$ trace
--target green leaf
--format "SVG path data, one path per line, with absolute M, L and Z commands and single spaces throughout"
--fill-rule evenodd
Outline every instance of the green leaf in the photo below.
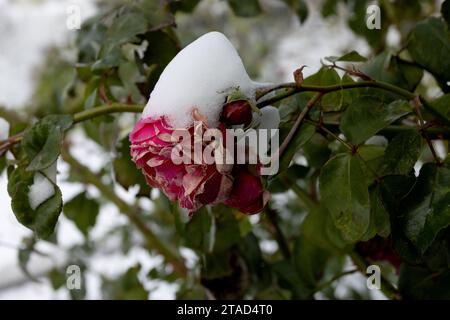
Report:
M 259 0 L 248 0 L 244 1 L 234 0 L 228 0 L 228 3 L 233 11 L 237 16 L 246 17 L 252 17 L 258 15 L 262 13 L 262 9 L 260 5 Z
M 44 239 L 49 238 L 53 233 L 58 219 L 62 209 L 62 197 L 61 192 L 57 185 L 54 183 L 44 175 L 44 178 L 49 180 L 53 185 L 55 194 L 41 204 L 34 210 L 30 207 L 28 195 L 30 187 L 33 183 L 34 179 L 34 173 L 26 171 L 22 166 L 19 166 L 10 173 L 8 184 L 8 192 L 12 200 L 11 205 L 14 213 L 18 221 L 25 226 L 34 231 L 37 237 Z
M 332 68 L 322 67 L 318 72 L 308 77 L 304 81 L 304 85 L 321 85 L 319 86 L 335 85 L 341 83 L 341 79 L 339 75 L 336 70 Z M 320 101 L 320 105 L 324 111 L 338 111 L 342 108 L 343 102 L 343 90 L 326 94 Z
M 23 246 L 18 250 L 18 258 L 19 266 L 21 270 L 29 279 L 33 281 L 38 282 L 38 279 L 37 279 L 29 272 L 28 268 L 28 264 L 31 257 L 31 255 L 34 251 L 34 247 L 36 243 L 36 239 L 32 237 L 27 237 L 22 240 L 22 242 Z
M 447 83 L 450 78 L 450 35 L 446 23 L 441 19 L 433 17 L 421 22 L 416 25 L 409 35 L 407 48 L 414 60 L 432 74 L 436 79 L 444 92 L 450 92 L 450 87 Z
M 354 50 L 350 52 L 339 57 L 335 56 L 326 57 L 325 59 L 331 62 L 364 62 L 368 59 L 358 53 L 358 52 Z
M 430 270 L 422 267 L 410 266 L 406 265 L 401 270 L 399 281 L 399 290 L 403 298 L 408 299 L 424 300 L 427 299 L 444 299 L 446 300 L 450 299 L 450 288 L 447 283 L 450 283 L 450 272 L 448 269 L 437 273 L 430 272 Z
M 294 265 L 298 274 L 312 291 L 313 291 L 322 277 L 327 262 L 330 256 L 329 252 L 319 247 L 313 242 L 310 241 L 303 236 L 299 236 L 294 243 L 293 254 Z
M 358 149 L 358 154 L 363 160 L 363 166 L 364 174 L 366 178 L 367 186 L 370 186 L 377 178 L 376 174 L 378 174 L 383 163 L 384 159 L 385 148 L 383 146 L 375 145 L 361 145 Z
M 147 184 L 144 176 L 142 172 L 136 168 L 136 164 L 132 161 L 130 153 L 130 143 L 128 137 L 126 137 L 119 142 L 117 146 L 117 156 L 113 162 L 113 166 L 116 180 L 119 184 L 127 190 L 132 186 L 139 185 L 139 191 L 138 196 L 149 196 L 151 189 Z
M 422 79 L 423 71 L 421 68 L 403 60 L 398 57 L 394 56 L 387 52 L 382 52 L 362 66 L 361 71 L 376 80 L 386 82 L 403 88 L 409 91 L 414 91 Z M 401 97 L 385 91 L 381 91 L 377 89 L 370 88 L 363 90 L 383 100 L 391 100 L 400 99 Z
M 127 12 L 121 15 L 120 15 L 114 19 L 112 24 L 107 33 L 108 38 L 108 42 L 114 46 L 120 45 L 128 42 L 132 42 L 135 36 L 143 33 L 148 29 L 148 25 L 147 20 L 143 14 L 139 12 Z
M 275 178 L 270 180 L 268 189 L 272 194 L 286 192 L 290 187 L 289 182 L 295 183 L 299 179 L 305 178 L 309 171 L 310 171 L 308 167 L 296 164 L 292 164 L 287 170 L 278 174 Z
M 320 135 L 316 134 L 304 145 L 303 150 L 304 154 L 309 166 L 312 167 L 318 168 L 322 167 L 329 158 L 331 153 L 330 147 L 329 149 L 328 144 L 328 140 Z
M 80 231 L 87 237 L 89 231 L 95 224 L 99 211 L 99 206 L 98 202 L 92 199 L 88 198 L 86 192 L 82 192 L 76 196 L 64 205 L 63 211 L 66 217 L 74 222 Z
M 50 115 L 43 118 L 32 127 L 25 132 L 21 145 L 28 159 L 29 163 L 27 170 L 32 171 L 36 171 L 46 169 L 56 161 L 60 153 L 60 150 L 65 131 L 70 128 L 73 122 L 72 116 L 68 115 Z
M 441 167 L 433 163 L 424 164 L 421 170 L 416 183 L 410 194 L 405 200 L 405 235 L 412 241 L 422 254 L 430 247 L 439 232 L 450 225 L 450 160 L 447 160 Z
M 64 272 L 55 268 L 54 268 L 48 272 L 47 275 L 47 276 L 49 279 L 53 289 L 56 290 L 60 288 L 64 285 L 66 284 L 66 276 Z
M 420 134 L 416 130 L 412 129 L 403 132 L 394 137 L 386 149 L 385 154 L 385 159 L 382 171 L 384 175 L 391 174 L 406 175 L 412 170 L 420 155 L 422 142 Z
M 61 213 L 63 204 L 61 190 L 54 184 L 55 190 L 55 194 L 50 198 L 40 205 L 36 210 L 34 219 L 33 228 L 35 232 L 38 237 L 44 239 L 48 239 L 53 233 L 60 214 Z
M 369 196 L 367 188 L 361 159 L 357 155 L 353 155 L 346 153 L 341 153 L 330 159 L 321 170 L 319 181 L 321 198 L 324 204 L 330 212 L 333 220 L 337 228 L 341 230 L 345 239 L 350 242 L 356 242 L 360 240 L 368 229 L 370 221 L 370 213 Z
M 336 10 L 339 0 L 326 0 L 323 5 L 321 11 L 322 16 L 325 18 L 336 14 Z
M 435 109 L 439 111 L 439 113 L 443 116 L 449 121 L 450 121 L 450 94 L 445 94 L 432 102 L 431 104 Z
M 247 216 L 241 214 L 223 205 L 217 205 L 212 208 L 215 218 L 215 226 L 216 232 L 215 236 L 214 249 L 215 252 L 220 252 L 225 250 L 238 243 L 245 237 L 247 233 L 251 231 L 250 225 Z
M 0 175 L 2 174 L 7 165 L 6 156 L 2 155 L 1 157 L 0 155 Z
M 375 49 L 374 51 L 378 51 L 384 46 L 386 37 L 387 31 L 389 27 L 389 19 L 385 18 L 387 14 L 384 10 L 384 6 L 380 6 L 381 25 L 379 29 L 369 29 L 366 24 L 367 18 L 367 9 L 370 4 L 370 0 L 359 0 L 355 1 L 352 1 L 352 13 L 348 20 L 348 25 L 356 34 L 361 36 L 365 38 L 371 47 Z
M 115 300 L 147 300 L 149 295 L 139 280 L 138 274 L 141 268 L 140 266 L 136 266 L 127 270 L 124 274 L 120 275 L 117 279 L 106 279 L 104 278 L 102 286 L 102 292 L 104 299 Z
M 370 222 L 369 227 L 362 241 L 367 241 L 373 238 L 377 234 L 383 237 L 387 237 L 390 233 L 390 219 L 389 214 L 382 200 L 381 188 L 382 187 L 378 184 L 369 189 L 370 205 Z
M 296 14 L 298 17 L 301 23 L 305 22 L 309 14 L 309 12 L 307 4 L 305 0 L 283 0 Z
M 407 101 L 399 100 L 393 102 L 387 105 L 382 101 L 369 96 L 364 96 L 353 101 L 343 114 L 340 126 L 341 130 L 348 139 L 355 144 L 360 144 L 362 143 L 393 122 L 411 112 L 411 107 Z
M 185 230 L 185 235 L 184 239 L 186 242 L 186 246 L 204 252 L 211 252 L 213 248 L 215 235 L 214 231 L 212 228 L 213 221 L 213 217 L 208 211 L 205 206 L 194 213 L 191 219 L 187 224 Z
M 200 1 L 201 0 L 173 0 L 169 3 L 169 7 L 172 13 L 177 13 L 175 12 L 179 11 L 187 13 L 191 13 L 195 8 Z
M 448 0 L 447 0 L 443 2 L 441 6 L 441 12 L 442 16 L 445 20 L 447 23 L 447 27 L 450 28 L 450 1 Z
M 287 148 L 283 154 L 280 160 L 280 172 L 288 168 L 291 162 L 295 155 L 300 149 L 303 145 L 309 141 L 315 133 L 315 126 L 311 124 L 307 123 L 303 123 L 299 129 L 298 129 L 293 138 L 290 142 Z
M 306 217 L 301 227 L 302 234 L 311 242 L 322 248 L 332 252 L 340 252 L 345 251 L 348 245 L 346 241 L 343 239 L 341 231 L 337 228 L 328 210 L 324 207 L 319 207 L 315 210 L 311 210 Z
M 230 254 L 229 250 L 224 252 L 216 253 L 212 254 L 208 254 L 204 255 L 202 263 L 202 279 L 206 279 L 208 280 L 220 278 L 225 277 L 230 275 L 233 271 L 230 265 Z

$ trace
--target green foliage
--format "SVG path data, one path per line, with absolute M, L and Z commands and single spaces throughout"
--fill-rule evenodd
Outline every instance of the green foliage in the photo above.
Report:
M 323 202 L 329 211 L 336 227 L 340 229 L 345 239 L 350 242 L 355 242 L 361 240 L 368 228 L 370 221 L 370 212 L 369 195 L 366 186 L 363 168 L 363 162 L 359 156 L 346 153 L 336 155 L 332 158 L 323 166 L 320 176 L 320 190 Z
M 366 97 L 362 97 L 353 101 L 343 114 L 341 121 L 340 128 L 341 130 L 350 141 L 356 144 L 359 144 L 365 141 L 393 122 L 411 112 L 411 107 L 407 101 L 402 100 L 398 100 L 386 105 L 385 103 L 373 97 L 368 96 Z
M 139 280 L 138 275 L 141 269 L 139 265 L 127 270 L 124 274 L 120 275 L 117 279 L 104 279 L 102 287 L 102 291 L 104 299 L 117 300 L 145 300 L 149 297 L 147 292 Z
M 306 1 L 302 0 L 281 0 L 284 2 L 296 13 L 301 23 L 304 23 L 308 17 L 309 13 L 309 10 Z
M 433 163 L 427 163 L 422 167 L 416 183 L 408 196 L 405 200 L 405 234 L 408 238 L 416 247 L 422 255 L 428 249 L 440 231 L 450 225 L 450 161 L 447 160 L 441 167 Z
M 25 226 L 34 231 L 37 237 L 43 239 L 47 239 L 52 235 L 62 208 L 62 195 L 58 186 L 47 177 L 43 175 L 44 179 L 47 179 L 53 186 L 54 190 L 54 194 L 48 199 L 41 204 L 34 210 L 30 207 L 29 200 L 29 190 L 34 180 L 34 173 L 28 171 L 22 166 L 18 166 L 18 167 L 10 171 L 8 185 L 8 192 L 12 200 L 11 205 L 14 213 L 18 221 Z
M 443 2 L 441 8 L 441 12 L 442 16 L 445 20 L 447 22 L 447 26 L 450 27 L 450 2 L 447 0 Z
M 422 143 L 420 134 L 415 130 L 410 130 L 403 132 L 394 137 L 386 149 L 383 167 L 383 172 L 386 174 L 396 174 L 405 175 L 410 173 L 419 157 L 421 149 L 421 143 Z
M 73 120 L 70 115 L 50 115 L 45 117 L 25 132 L 22 144 L 21 144 L 29 162 L 26 170 L 33 171 L 39 171 L 47 168 L 55 162 L 58 158 L 65 131 L 72 126 Z
M 447 83 L 450 78 L 450 35 L 447 26 L 443 20 L 438 18 L 430 18 L 417 24 L 410 34 L 408 44 L 408 50 L 415 61 L 428 71 L 433 74 L 440 85 L 441 89 L 445 92 L 450 92 L 450 87 Z M 430 52 L 429 48 L 435 48 Z
M 80 231 L 86 236 L 87 236 L 90 229 L 95 225 L 96 221 L 99 211 L 100 207 L 97 201 L 92 199 L 88 198 L 86 192 L 82 192 L 76 196 L 68 202 L 64 204 L 63 212 L 66 217 L 74 222 Z
M 367 60 L 367 58 L 366 58 L 358 53 L 358 52 L 353 50 L 353 51 L 338 57 L 334 56 L 327 57 L 325 58 L 326 60 L 334 63 L 339 62 L 366 62 Z
M 250 17 L 258 15 L 262 13 L 262 9 L 260 5 L 259 0 L 252 0 L 244 1 L 232 0 L 228 0 L 228 2 L 230 6 L 233 11 L 237 16 L 246 17 Z
M 137 169 L 135 164 L 132 161 L 130 153 L 130 143 L 128 137 L 126 137 L 119 142 L 117 148 L 117 157 L 113 160 L 113 165 L 115 177 L 118 183 L 123 187 L 128 190 L 128 188 L 137 185 L 139 186 L 139 196 L 149 196 L 150 192 L 150 188 L 146 183 L 144 175 Z

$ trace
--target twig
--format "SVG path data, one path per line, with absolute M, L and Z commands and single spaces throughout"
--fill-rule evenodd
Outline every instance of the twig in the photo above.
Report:
M 258 102 L 256 107 L 261 108 L 265 106 L 270 105 L 298 93 L 305 92 L 320 92 L 324 94 L 336 91 L 349 89 L 369 87 L 376 88 L 391 92 L 403 97 L 409 100 L 413 100 L 417 96 L 416 94 L 391 84 L 385 82 L 372 80 L 373 81 L 364 81 L 348 83 L 344 83 L 327 86 L 305 85 L 298 86 L 295 82 L 279 84 L 279 85 L 264 90 L 258 97 L 259 99 L 271 92 L 281 89 L 285 89 L 284 91 L 270 98 Z M 420 100 L 425 108 L 426 109 L 443 123 L 450 126 L 450 120 L 438 110 L 427 102 L 424 98 L 420 97 Z
M 295 122 L 291 128 L 288 134 L 281 145 L 278 152 L 277 152 L 276 156 L 281 157 L 287 148 L 289 144 L 297 132 L 301 124 L 312 108 L 321 98 L 323 95 L 323 93 L 318 93 L 312 97 L 307 103 L 298 116 Z
M 331 136 L 342 144 L 348 149 L 354 153 L 358 152 L 357 151 L 357 147 L 344 140 L 334 133 L 327 128 L 321 123 L 315 121 L 309 120 L 313 123 L 317 125 L 319 132 L 320 130 Z
M 316 292 L 321 291 L 326 288 L 327 288 L 336 281 L 345 276 L 353 274 L 359 271 L 358 269 L 353 269 L 351 270 L 345 271 L 341 273 L 336 275 L 329 280 L 321 284 L 318 284 L 315 290 Z
M 265 209 L 266 215 L 273 227 L 276 240 L 285 259 L 289 259 L 291 258 L 291 254 L 288 243 L 278 223 L 278 216 L 277 212 L 268 206 Z
M 421 100 L 420 100 L 419 96 L 417 96 L 413 99 L 413 103 L 415 107 L 415 110 L 419 120 L 420 130 L 420 132 L 422 136 L 426 141 L 432 154 L 434 159 L 438 166 L 442 165 L 442 163 L 437 154 L 433 144 L 428 135 L 425 128 L 425 123 L 421 113 L 420 109 L 422 106 Z

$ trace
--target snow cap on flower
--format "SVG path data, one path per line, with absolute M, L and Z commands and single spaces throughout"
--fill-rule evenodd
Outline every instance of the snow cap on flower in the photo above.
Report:
M 217 32 L 211 32 L 201 37 L 186 47 L 169 63 L 156 84 L 141 118 L 130 135 L 132 159 L 142 171 L 149 185 L 160 189 L 173 201 L 178 201 L 181 207 L 188 209 L 190 213 L 205 205 L 223 203 L 249 214 L 260 212 L 268 201 L 269 195 L 264 189 L 258 170 L 249 170 L 247 164 L 207 163 L 203 161 L 185 162 L 178 163 L 172 160 L 173 151 L 178 152 L 180 146 L 176 131 L 183 130 L 187 131 L 193 142 L 204 134 L 208 128 L 215 128 L 225 137 L 225 131 L 228 126 L 250 124 L 253 118 L 252 111 L 255 107 L 255 91 L 260 85 L 251 81 L 235 49 L 225 36 Z M 215 140 L 221 146 L 214 153 L 214 159 L 219 159 L 228 152 L 225 141 Z M 181 146 L 181 149 L 195 156 L 193 143 Z M 207 145 L 201 141 L 200 147 L 204 151 Z
M 257 85 L 250 79 L 236 50 L 230 42 L 221 32 L 211 32 L 202 36 L 181 50 L 167 66 L 157 82 L 143 113 L 143 118 L 149 117 L 156 118 L 164 115 L 173 126 L 179 128 L 186 128 L 193 123 L 192 111 L 196 107 L 201 115 L 205 116 L 210 127 L 217 126 L 224 102 L 229 94 L 237 89 L 250 100 L 254 100 L 255 90 Z

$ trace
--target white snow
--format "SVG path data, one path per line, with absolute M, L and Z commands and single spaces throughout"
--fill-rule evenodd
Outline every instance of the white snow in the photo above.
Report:
M 259 129 L 277 129 L 279 125 L 280 121 L 280 117 L 279 110 L 276 108 L 272 106 L 267 106 L 261 109 L 261 115 L 259 121 Z
M 9 134 L 9 130 L 10 126 L 8 122 L 4 119 L 0 117 L 0 141 L 5 140 L 8 138 Z
M 188 127 L 193 121 L 192 112 L 195 107 L 200 113 L 207 117 L 209 126 L 214 127 L 218 122 L 222 106 L 227 96 L 233 89 L 238 88 L 249 100 L 254 100 L 254 92 L 257 86 L 249 77 L 236 50 L 230 42 L 221 32 L 211 32 L 202 36 L 187 46 L 175 56 L 162 73 L 151 95 L 147 105 L 143 113 L 143 117 L 158 117 L 166 114 L 173 127 Z
M 43 171 L 43 174 L 39 172 L 35 173 L 33 183 L 30 187 L 29 191 L 28 196 L 29 203 L 32 210 L 36 210 L 41 204 L 53 196 L 55 192 L 55 189 L 53 183 L 56 183 L 56 162 L 48 168 Z

